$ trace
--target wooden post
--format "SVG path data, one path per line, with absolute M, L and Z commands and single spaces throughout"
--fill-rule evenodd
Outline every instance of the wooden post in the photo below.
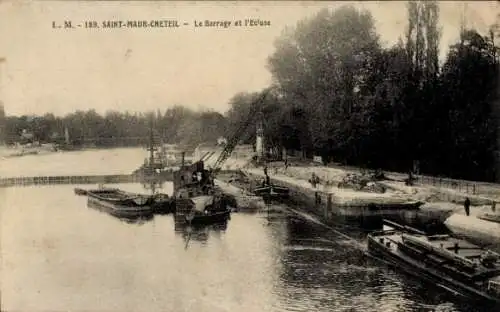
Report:
M 328 194 L 327 195 L 327 200 L 326 207 L 327 215 L 326 213 L 327 218 L 329 217 L 333 210 L 332 196 L 334 196 L 330 193 Z

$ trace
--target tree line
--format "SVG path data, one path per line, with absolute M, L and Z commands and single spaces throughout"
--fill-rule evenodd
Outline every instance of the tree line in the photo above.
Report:
M 178 143 L 190 145 L 208 141 L 215 141 L 225 133 L 226 121 L 222 114 L 211 111 L 198 112 L 178 105 L 161 112 L 135 113 L 110 111 L 103 115 L 98 114 L 95 110 L 79 111 L 60 117 L 49 114 L 42 116 L 5 116 L 6 143 L 11 144 L 16 142 L 23 143 L 30 143 L 27 141 L 37 141 L 41 143 L 62 143 L 66 141 L 65 133 L 67 132 L 69 139 L 68 143 L 74 146 L 91 145 L 99 147 L 134 146 L 149 145 L 151 132 L 153 128 L 154 139 L 161 137 L 164 143 Z M 31 134 L 29 136 L 23 135 L 23 132 Z
M 495 45 L 495 29 L 484 35 L 462 25 L 459 40 L 451 46 L 444 62 L 439 60 L 440 30 L 438 26 L 439 9 L 436 1 L 409 1 L 407 5 L 408 15 L 408 26 L 395 46 L 383 47 L 375 28 L 373 16 L 368 12 L 346 5 L 336 10 L 325 9 L 287 30 L 277 39 L 274 52 L 269 58 L 269 67 L 274 79 L 271 93 L 259 105 L 269 125 L 266 132 L 272 141 L 289 149 L 301 150 L 304 155 L 321 155 L 323 160 L 352 165 L 406 172 L 417 164 L 421 173 L 459 178 L 491 181 L 495 179 L 495 155 L 497 148 L 498 110 L 500 106 L 498 91 L 499 64 L 498 51 Z M 235 94 L 228 114 L 230 127 L 238 124 L 259 94 Z

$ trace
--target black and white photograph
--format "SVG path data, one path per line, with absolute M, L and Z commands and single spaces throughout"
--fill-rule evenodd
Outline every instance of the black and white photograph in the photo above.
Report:
M 328 312 L 475 312 L 500 311 L 500 203 L 500 125 L 500 1 L 124 1 L 0 0 L 0 312 Z

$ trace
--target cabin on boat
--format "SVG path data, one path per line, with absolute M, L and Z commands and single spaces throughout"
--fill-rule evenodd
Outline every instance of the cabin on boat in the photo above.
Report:
M 203 161 L 199 161 L 193 164 L 182 166 L 180 169 L 174 172 L 173 182 L 174 190 L 174 194 L 178 194 L 181 195 L 187 192 L 188 196 L 191 197 L 198 194 L 194 193 L 200 193 L 207 194 L 209 190 L 213 187 L 213 179 L 209 171 L 205 169 Z M 182 190 L 182 192 L 178 191 Z
M 401 267 L 405 270 L 422 276 L 433 281 L 442 281 L 455 290 L 462 291 L 466 294 L 500 303 L 500 255 L 497 253 L 452 235 L 427 235 L 419 231 L 396 224 L 395 228 L 390 224 L 391 228 L 373 232 L 368 235 L 368 249 L 371 254 L 386 260 Z

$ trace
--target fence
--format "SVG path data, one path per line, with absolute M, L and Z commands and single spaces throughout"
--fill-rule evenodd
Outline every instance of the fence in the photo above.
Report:
M 416 183 L 426 185 L 430 185 L 441 188 L 446 188 L 455 190 L 463 193 L 477 195 L 479 192 L 479 188 L 477 183 L 469 181 L 437 177 L 419 175 L 416 178 Z

